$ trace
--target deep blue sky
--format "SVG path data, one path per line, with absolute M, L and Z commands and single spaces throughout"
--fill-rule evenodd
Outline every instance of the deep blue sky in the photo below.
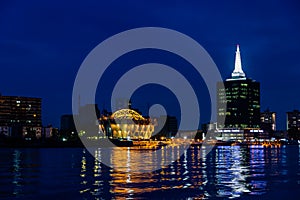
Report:
M 300 95 L 299 91 L 300 79 L 300 4 L 296 1 L 213 1 L 108 1 L 78 1 L 0 0 L 0 67 L 1 71 L 0 88 L 1 95 L 28 96 L 43 97 L 43 121 L 45 125 L 49 123 L 59 126 L 60 114 L 71 113 L 72 90 L 74 81 L 77 71 L 86 55 L 99 43 L 114 34 L 132 28 L 148 26 L 156 26 L 174 29 L 190 36 L 200 43 L 209 53 L 217 65 L 223 77 L 227 78 L 233 70 L 235 46 L 238 42 L 241 46 L 243 68 L 247 76 L 261 82 L 261 102 L 262 110 L 269 108 L 278 113 L 279 128 L 285 128 L 285 112 L 296 108 L 300 109 Z M 97 100 L 101 107 L 104 102 Z M 138 102 L 135 106 L 142 106 Z M 208 119 L 202 119 L 204 123 Z

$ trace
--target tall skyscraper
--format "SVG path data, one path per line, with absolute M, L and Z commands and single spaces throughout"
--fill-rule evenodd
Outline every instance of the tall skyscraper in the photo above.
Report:
M 225 124 L 218 123 L 218 128 L 260 128 L 260 83 L 246 77 L 245 73 L 243 72 L 240 51 L 238 44 L 235 57 L 235 65 L 234 70 L 230 78 L 223 82 L 217 82 L 217 118 L 220 123 L 225 116 Z

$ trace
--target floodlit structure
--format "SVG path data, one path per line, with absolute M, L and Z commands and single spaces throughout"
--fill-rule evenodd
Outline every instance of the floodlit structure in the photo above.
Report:
M 239 45 L 237 45 L 234 70 L 230 78 L 223 82 L 218 82 L 217 85 L 218 90 L 217 93 L 217 100 L 218 112 L 217 114 L 218 122 L 220 122 L 225 118 L 225 125 L 217 128 L 254 128 L 258 129 L 260 126 L 260 83 L 249 78 L 248 79 L 242 69 L 241 58 L 240 52 Z
M 239 46 L 238 44 L 237 47 L 235 58 L 235 66 L 234 70 L 232 74 L 232 78 L 245 78 L 246 76 L 242 69 L 241 58 Z
M 131 109 L 122 109 L 113 113 L 112 115 L 108 116 L 102 116 L 100 119 L 100 124 L 101 128 L 107 137 L 117 139 L 150 139 L 151 136 L 154 131 L 154 126 L 150 119 L 151 118 L 146 118 L 141 115 L 137 112 Z
M 260 83 L 247 77 L 242 68 L 241 55 L 240 48 L 237 44 L 235 55 L 235 60 L 234 69 L 232 73 L 231 72 L 231 77 L 222 82 L 217 83 L 217 129 L 216 134 L 220 139 L 225 140 L 240 140 L 252 138 L 258 138 L 265 137 L 264 132 L 260 128 Z

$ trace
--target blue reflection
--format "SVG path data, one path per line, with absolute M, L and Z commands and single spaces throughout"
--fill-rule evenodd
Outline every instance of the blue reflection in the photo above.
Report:
M 207 149 L 195 146 L 185 151 L 183 155 L 179 157 L 179 148 L 175 147 L 163 149 L 160 154 L 151 154 L 151 158 L 146 159 L 149 165 L 153 164 L 149 160 L 155 162 L 159 158 L 162 162 L 169 156 L 177 160 L 171 164 L 151 173 L 136 173 L 135 169 L 140 167 L 142 163 L 135 163 L 133 158 L 140 156 L 139 152 L 130 148 L 123 148 L 122 152 L 111 149 L 94 149 L 92 156 L 86 149 L 0 149 L 0 199 L 19 197 L 23 199 L 36 199 L 45 198 L 58 199 L 65 198 L 68 193 L 68 198 L 83 199 L 147 199 L 152 198 L 156 199 L 167 198 L 175 199 L 202 198 L 210 199 L 221 198 L 242 198 L 246 197 L 264 199 L 294 197 L 299 194 L 300 182 L 300 154 L 299 146 L 290 146 L 263 148 L 259 146 L 217 146 L 207 154 Z M 108 157 L 103 154 L 111 156 L 105 163 L 111 163 L 110 166 L 117 165 L 119 160 L 124 160 L 127 165 L 111 168 L 102 164 L 102 159 Z M 116 169 L 126 169 L 120 171 Z

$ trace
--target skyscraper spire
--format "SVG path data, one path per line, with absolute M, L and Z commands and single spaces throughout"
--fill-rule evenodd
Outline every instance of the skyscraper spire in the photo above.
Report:
M 246 77 L 245 74 L 242 69 L 241 58 L 240 54 L 239 45 L 237 45 L 237 47 L 235 59 L 235 66 L 234 70 L 232 74 L 232 78 L 244 78 Z

